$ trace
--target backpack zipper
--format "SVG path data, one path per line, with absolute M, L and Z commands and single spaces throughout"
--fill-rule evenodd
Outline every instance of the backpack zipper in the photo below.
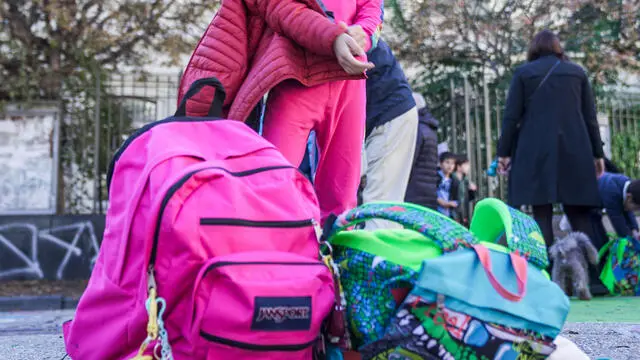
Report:
M 315 262 L 281 262 L 259 261 L 243 261 L 245 262 L 237 261 L 222 261 L 213 263 L 209 265 L 203 274 L 202 277 L 206 276 L 208 272 L 214 269 L 225 266 L 242 265 L 275 265 L 298 266 L 320 266 L 327 267 L 324 263 L 319 260 Z
M 246 350 L 259 351 L 301 351 L 315 344 L 318 340 L 318 338 L 306 343 L 289 345 L 258 345 L 241 342 L 216 336 L 200 330 L 200 336 L 208 341 L 230 346 Z M 211 270 L 224 266 L 243 265 L 267 265 L 312 266 L 326 266 L 325 264 L 319 261 L 315 262 L 280 262 L 258 261 L 221 261 L 209 265 L 202 276 L 203 279 Z
M 238 172 L 233 172 L 224 168 L 216 166 L 208 166 L 190 172 L 186 174 L 172 185 L 168 190 L 165 195 L 160 206 L 155 229 L 149 263 L 149 268 L 150 272 L 153 272 L 153 267 L 156 261 L 157 249 L 160 233 L 160 229 L 165 209 L 171 198 L 192 176 L 202 171 L 216 169 L 221 170 L 235 177 L 244 177 L 273 170 L 288 169 L 298 169 L 290 165 L 279 165 L 277 166 L 269 166 Z
M 200 225 L 214 226 L 215 225 L 238 226 L 269 228 L 299 228 L 314 226 L 314 220 L 310 219 L 289 221 L 257 221 L 245 219 L 229 218 L 200 218 Z
M 247 343 L 237 341 L 219 337 L 208 333 L 200 329 L 200 336 L 209 342 L 213 342 L 221 344 L 246 350 L 257 351 L 283 351 L 287 352 L 300 351 L 310 347 L 318 342 L 319 338 L 313 340 L 305 343 L 288 345 L 258 345 Z

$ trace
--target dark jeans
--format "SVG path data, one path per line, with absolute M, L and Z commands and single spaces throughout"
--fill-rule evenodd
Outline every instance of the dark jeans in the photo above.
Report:
M 585 233 L 590 239 L 593 245 L 599 250 L 607 242 L 606 233 L 602 221 L 601 213 L 598 210 L 591 207 L 581 206 L 564 205 L 563 207 L 573 231 L 577 231 Z M 553 204 L 533 206 L 533 214 L 536 221 L 540 227 L 548 248 L 554 243 L 553 222 Z M 590 276 L 592 285 L 601 284 L 599 280 L 600 266 L 596 268 L 590 266 Z

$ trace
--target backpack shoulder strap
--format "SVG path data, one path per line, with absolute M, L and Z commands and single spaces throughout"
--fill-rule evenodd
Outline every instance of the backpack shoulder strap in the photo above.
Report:
M 435 211 L 417 205 L 406 203 L 374 202 L 362 205 L 337 217 L 327 236 L 329 243 L 334 234 L 348 229 L 360 223 L 375 219 L 381 219 L 390 221 L 400 224 L 405 228 L 419 232 L 434 242 L 446 252 L 452 251 L 461 248 L 468 248 L 477 243 L 476 239 L 469 230 L 451 219 Z

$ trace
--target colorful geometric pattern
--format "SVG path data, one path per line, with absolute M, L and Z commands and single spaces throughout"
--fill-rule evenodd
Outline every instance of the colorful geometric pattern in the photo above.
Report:
M 431 359 L 454 360 L 543 360 L 554 350 L 553 339 L 543 337 L 531 332 L 509 328 L 484 322 L 476 318 L 430 303 L 425 302 L 420 298 L 410 294 L 394 317 L 383 338 L 360 349 L 363 359 L 381 360 L 386 359 Z
M 344 247 L 335 247 L 334 252 L 334 257 L 341 275 L 341 281 L 347 304 L 347 315 L 353 348 L 356 349 L 363 344 L 377 340 L 384 332 L 397 308 L 403 299 L 396 300 L 393 293 L 405 288 L 405 295 L 412 289 L 417 279 L 418 273 L 410 269 L 400 266 L 369 253 Z
M 468 248 L 477 242 L 473 235 L 466 228 L 449 218 L 435 211 L 414 205 L 406 204 L 370 203 L 356 208 L 341 216 L 336 221 L 332 233 L 344 230 L 349 227 L 374 218 L 392 221 L 402 225 L 407 229 L 410 229 L 421 233 L 441 247 L 444 252 L 454 251 L 460 248 Z
M 545 269 L 549 264 L 547 249 L 539 227 L 536 221 L 531 217 L 511 207 L 507 207 L 511 216 L 512 236 L 507 239 L 508 248 L 514 252 L 524 257 L 532 264 L 541 269 Z
M 625 239 L 615 239 L 610 249 L 610 265 L 614 280 L 614 293 L 627 296 L 640 296 L 640 284 L 638 280 L 640 273 L 640 242 L 632 238 Z
M 408 292 L 413 288 L 418 277 L 417 272 L 365 251 L 333 244 L 334 250 L 333 254 L 339 269 L 341 280 L 347 304 L 347 315 L 353 348 L 358 349 L 363 345 L 372 344 L 383 337 L 399 305 Z M 466 228 L 449 218 L 435 211 L 411 204 L 381 203 L 369 203 L 356 208 L 338 217 L 328 237 L 330 242 L 331 236 L 341 231 L 346 231 L 358 224 L 374 218 L 392 221 L 420 233 L 447 252 L 468 248 L 478 243 L 474 235 Z M 530 260 L 539 264 L 548 264 L 544 243 L 528 235 L 540 231 L 535 221 L 526 215 L 514 209 L 510 209 L 513 221 L 513 236 L 509 241 L 509 245 L 518 252 L 529 256 Z M 396 352 L 393 358 L 402 359 L 414 359 L 410 349 L 402 348 Z M 422 352 L 417 352 L 416 359 L 440 358 L 439 351 L 427 358 Z M 470 355 L 459 359 L 474 359 Z M 500 360 L 506 360 L 511 358 L 501 356 Z M 476 354 L 469 350 L 463 353 Z M 400 287 L 405 292 L 397 292 Z M 535 356 L 527 359 L 537 359 Z

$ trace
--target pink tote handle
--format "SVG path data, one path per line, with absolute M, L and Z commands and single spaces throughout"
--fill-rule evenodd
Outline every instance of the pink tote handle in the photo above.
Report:
M 513 253 L 509 254 L 511 263 L 515 271 L 518 290 L 516 295 L 503 287 L 496 278 L 492 271 L 490 253 L 486 247 L 481 245 L 474 245 L 473 249 L 477 254 L 490 282 L 496 291 L 505 299 L 515 302 L 521 301 L 524 297 L 526 292 L 527 274 L 528 265 L 526 259 Z

